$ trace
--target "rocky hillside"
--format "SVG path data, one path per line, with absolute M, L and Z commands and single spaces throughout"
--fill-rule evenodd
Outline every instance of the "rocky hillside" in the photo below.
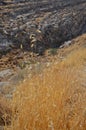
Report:
M 81 34 L 86 32 L 86 0 L 41 0 L 43 1 L 37 0 L 1 0 L 0 3 L 0 53 L 9 51 L 16 46 L 17 47 L 19 47 L 36 52 L 40 54 L 42 54 L 44 52 L 45 48 L 53 47 L 57 47 L 62 44 L 63 44 L 63 42 L 71 39 Z
M 76 43 L 66 48 L 61 48 L 63 49 L 58 51 L 58 56 L 52 58 L 55 60 L 50 65 L 49 60 L 47 65 L 44 70 L 42 69 L 41 73 L 39 73 L 40 69 L 44 63 L 44 61 L 42 65 L 40 64 L 37 65 L 37 69 L 36 73 L 33 73 L 34 75 L 30 77 L 30 72 L 28 69 L 28 75 L 22 83 L 20 83 L 14 92 L 14 95 L 11 101 L 11 105 L 4 105 L 6 110 L 7 117 L 5 123 L 11 126 L 8 126 L 6 124 L 5 130 L 86 130 L 86 35 L 84 35 L 76 39 L 72 42 Z M 58 61 L 58 57 L 61 53 L 64 57 L 62 61 Z M 4 124 L 3 112 L 0 117 Z M 0 102 L 2 103 L 1 105 L 5 104 L 4 102 Z M 10 124 L 10 120 L 8 119 L 11 119 L 11 125 Z M 10 106 L 10 112 L 8 106 Z M 33 68 L 31 72 L 34 70 Z M 12 110 L 12 115 L 11 113 Z
M 64 130 L 70 129 L 75 130 L 86 130 L 86 0 L 0 0 L 0 130 L 22 130 L 26 129 L 31 130 L 36 129 L 49 130 L 47 129 Z

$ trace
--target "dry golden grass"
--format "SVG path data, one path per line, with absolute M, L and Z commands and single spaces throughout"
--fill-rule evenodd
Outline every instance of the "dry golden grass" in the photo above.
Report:
M 82 74 L 82 70 L 84 63 L 85 65 L 86 57 L 86 48 L 82 48 L 77 50 L 71 54 L 63 61 L 57 64 L 56 63 L 56 62 L 50 67 L 46 69 L 42 72 L 42 74 L 37 75 L 35 74 L 30 80 L 26 79 L 23 84 L 20 85 L 14 95 L 12 102 L 12 109 L 13 113 L 12 120 L 10 128 L 4 128 L 7 130 L 86 130 L 86 100 L 85 102 L 86 96 L 86 88 L 82 87 L 80 79 L 79 79 Z
M 12 113 L 10 103 L 10 101 L 6 100 L 1 94 L 0 97 L 0 126 L 7 125 L 9 125 L 11 122 L 11 118 L 12 114 L 11 116 Z

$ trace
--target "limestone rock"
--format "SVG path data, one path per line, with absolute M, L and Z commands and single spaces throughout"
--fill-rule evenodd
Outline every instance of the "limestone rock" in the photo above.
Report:
M 3 1 L 7 4 L 5 5 L 4 3 L 2 7 L 2 2 L 0 2 L 0 37 L 0 47 L 3 43 L 3 40 L 4 38 L 6 42 L 10 42 L 9 41 L 18 48 L 19 48 L 22 43 L 24 49 L 31 50 L 31 46 L 30 35 L 34 33 L 35 35 L 37 32 L 37 30 L 41 30 L 42 39 L 41 40 L 41 45 L 45 46 L 45 48 L 50 47 L 58 47 L 64 43 L 64 41 L 70 40 L 73 38 L 86 32 L 86 0 L 45 0 L 47 1 L 41 0 L 43 1 L 37 0 L 29 0 L 31 1 L 25 0 L 13 0 L 7 1 Z M 36 41 L 40 41 L 39 40 L 36 36 Z M 36 44 L 34 45 L 38 46 L 36 42 Z

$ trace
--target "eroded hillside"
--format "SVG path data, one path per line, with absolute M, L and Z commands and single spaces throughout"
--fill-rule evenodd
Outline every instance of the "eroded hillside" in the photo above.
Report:
M 86 0 L 74 0 L 70 1 L 66 0 L 54 0 L 48 1 L 50 0 L 43 1 L 45 0 L 40 1 L 40 0 L 35 1 L 35 0 L 30 1 L 26 0 L 18 0 L 8 1 L 9 0 L 2 2 L 1 0 L 0 5 L 0 52 L 4 53 L 11 50 L 11 48 L 14 48 L 13 44 L 15 44 L 18 49 L 21 45 L 22 44 L 24 49 L 30 50 L 38 53 L 41 54 L 44 52 L 45 48 L 52 47 L 57 47 L 62 44 L 65 40 L 69 40 L 81 34 L 86 32 Z

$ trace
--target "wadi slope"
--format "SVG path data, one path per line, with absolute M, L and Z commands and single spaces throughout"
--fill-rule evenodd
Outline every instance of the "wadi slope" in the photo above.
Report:
M 72 46 L 61 49 L 61 53 L 59 50 L 59 54 L 65 54 L 65 58 L 59 62 L 55 59 L 53 63 L 50 67 L 45 68 L 45 70 L 40 74 L 34 74 L 31 79 L 27 79 L 21 84 L 20 85 L 14 94 L 14 96 L 12 102 L 12 108 L 13 112 L 12 121 L 10 128 L 6 128 L 6 130 L 34 130 L 51 130 L 49 129 L 56 130 L 82 130 L 86 130 L 86 35 L 81 36 L 81 37 L 74 40 L 75 45 L 74 43 Z
M 9 51 L 14 48 L 14 46 L 15 44 L 18 49 L 22 43 L 23 47 L 23 49 L 30 51 L 30 50 L 40 54 L 42 54 L 47 47 L 59 47 L 64 41 L 69 40 L 82 34 L 86 32 L 86 0 L 41 0 L 43 1 L 37 0 L 14 0 L 10 2 L 5 0 L 5 2 L 4 4 L 1 0 L 0 5 L 0 55 Z M 31 36 L 34 35 L 35 42 L 33 42 L 33 46 L 32 48 L 32 43 L 33 39 L 31 39 Z

